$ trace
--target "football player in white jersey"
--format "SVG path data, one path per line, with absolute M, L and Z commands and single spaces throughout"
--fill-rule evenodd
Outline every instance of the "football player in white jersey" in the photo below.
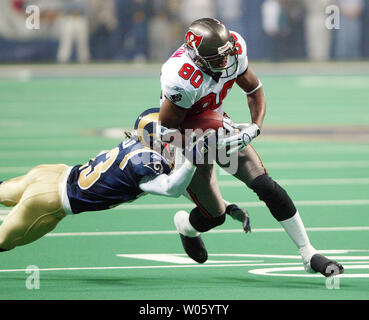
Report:
M 210 109 L 224 115 L 223 101 L 235 83 L 244 91 L 251 116 L 251 124 L 229 122 L 233 131 L 231 137 L 223 139 L 223 144 L 217 148 L 229 147 L 231 151 L 236 151 L 238 164 L 236 172 L 232 172 L 233 176 L 245 183 L 247 187 L 254 191 L 267 206 L 274 217 L 280 223 L 297 247 L 307 272 L 319 272 L 326 276 L 343 272 L 343 267 L 338 263 L 319 254 L 311 244 L 298 211 L 286 191 L 271 178 L 250 142 L 260 134 L 266 110 L 266 101 L 260 81 L 248 64 L 246 41 L 236 32 L 230 31 L 218 20 L 210 18 L 201 18 L 191 24 L 185 36 L 185 42 L 163 65 L 161 71 L 161 104 L 159 120 L 162 132 L 179 128 L 186 116 L 203 112 Z M 206 262 L 207 252 L 201 237 L 201 232 L 205 232 L 225 222 L 227 204 L 223 200 L 218 186 L 213 163 L 197 165 L 197 170 L 187 190 L 196 206 L 189 214 L 184 211 L 177 212 L 174 220 L 185 250 L 190 257 L 198 262 Z M 165 133 L 162 140 L 165 141 Z

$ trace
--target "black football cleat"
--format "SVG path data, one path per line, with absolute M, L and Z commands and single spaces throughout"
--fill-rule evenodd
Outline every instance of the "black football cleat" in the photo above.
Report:
M 241 222 L 243 227 L 243 229 L 246 233 L 251 232 L 250 217 L 247 211 L 242 209 L 235 204 L 229 204 L 226 209 L 226 213 L 228 214 L 234 219 Z
M 313 255 L 310 261 L 310 265 L 313 270 L 320 273 L 326 277 L 334 276 L 339 274 L 343 274 L 344 270 L 343 266 L 339 263 L 333 260 L 331 260 L 324 256 L 320 254 L 317 254 Z
M 180 236 L 184 250 L 190 258 L 199 263 L 203 263 L 207 261 L 208 257 L 208 254 L 202 239 L 201 235 L 194 237 L 190 237 L 180 234 Z

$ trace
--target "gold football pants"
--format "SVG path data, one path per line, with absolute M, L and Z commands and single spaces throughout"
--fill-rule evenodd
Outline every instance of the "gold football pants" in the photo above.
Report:
M 54 229 L 60 220 L 66 216 L 62 208 L 61 201 L 59 194 L 59 184 L 69 166 L 60 163 L 55 165 L 41 165 L 34 168 L 25 175 L 5 181 L 0 186 L 0 203 L 9 207 L 13 207 L 3 222 L 0 227 L 0 249 L 7 250 L 33 242 Z

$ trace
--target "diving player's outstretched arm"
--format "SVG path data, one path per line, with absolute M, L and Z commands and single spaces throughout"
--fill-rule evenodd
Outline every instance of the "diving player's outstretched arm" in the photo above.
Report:
M 139 188 L 143 191 L 151 194 L 160 195 L 171 197 L 179 197 L 183 193 L 190 183 L 196 168 L 191 162 L 185 159 L 184 163 L 178 170 L 174 171 L 171 175 L 163 174 L 158 175 L 154 178 L 150 177 L 144 177 L 139 184 Z

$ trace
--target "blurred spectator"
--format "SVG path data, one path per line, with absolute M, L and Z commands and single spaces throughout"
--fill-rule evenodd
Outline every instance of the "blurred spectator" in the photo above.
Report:
M 307 12 L 305 24 L 306 28 L 306 34 L 307 54 L 309 59 L 313 61 L 322 61 L 329 60 L 330 56 L 331 38 L 331 31 L 326 27 L 325 23 L 327 16 L 325 11 L 327 6 L 331 4 L 333 0 L 305 0 L 305 4 Z
M 109 60 L 113 57 L 113 53 L 112 42 L 113 32 L 117 27 L 118 23 L 117 20 L 116 11 L 115 0 L 88 0 L 89 10 L 89 22 L 91 33 L 91 51 L 93 59 L 102 60 Z
M 274 36 L 280 33 L 280 17 L 282 9 L 282 8 L 278 0 L 265 0 L 263 4 L 262 5 L 262 25 L 265 32 L 270 36 Z
M 243 15 L 242 10 L 242 0 L 216 0 L 217 9 L 217 13 L 218 19 L 224 23 L 229 29 L 243 34 L 244 25 L 242 19 Z
M 167 59 L 170 53 L 172 48 L 171 40 L 171 32 L 170 23 L 168 17 L 164 11 L 160 11 L 150 20 L 149 27 L 149 58 L 154 61 L 158 61 L 163 62 Z
M 286 9 L 283 4 L 282 0 L 267 0 L 263 2 L 261 10 L 262 10 L 262 25 L 265 32 L 270 38 L 271 42 L 271 55 L 272 60 L 276 62 L 281 60 L 286 44 L 286 40 L 290 32 L 288 24 L 288 19 Z
M 216 7 L 213 0 L 182 0 L 180 9 L 181 15 L 181 19 L 186 28 L 195 20 L 202 18 L 208 18 L 206 17 L 215 18 L 216 16 Z M 227 2 L 226 0 L 223 1 Z
M 276 61 L 306 57 L 310 60 L 320 61 L 329 59 L 331 55 L 340 59 L 348 59 L 360 57 L 369 57 L 369 2 L 364 0 L 156 0 L 152 1 L 144 0 L 0 0 L 0 62 L 19 61 L 54 61 L 55 56 L 60 63 L 70 61 L 76 55 L 79 62 L 88 62 L 90 58 L 94 60 L 149 61 L 162 62 L 184 42 L 184 34 L 191 22 L 199 18 L 208 17 L 216 17 L 233 30 L 240 32 L 246 39 L 251 59 L 272 59 Z M 40 30 L 25 29 L 25 20 L 29 17 L 25 10 L 29 4 L 36 5 L 40 8 Z M 330 20 L 326 9 L 331 3 L 340 7 L 340 30 L 328 30 L 325 22 Z M 331 46 L 331 36 L 335 37 Z
M 150 9 L 150 5 L 147 1 L 143 0 L 132 0 L 127 3 L 126 9 L 131 13 L 130 29 L 125 39 L 124 43 L 125 49 L 129 58 L 137 62 L 146 62 L 148 55 L 148 30 L 147 30 L 149 18 Z
M 305 11 L 304 0 L 284 0 L 288 17 L 289 34 L 287 39 L 287 43 L 285 52 L 286 58 L 306 58 L 305 31 Z
M 360 18 L 364 8 L 364 0 L 336 0 L 336 4 L 340 7 L 340 27 L 336 34 L 336 39 L 334 51 L 336 58 L 341 59 L 345 59 L 360 58 L 361 38 L 362 22 Z
M 362 35 L 361 39 L 362 49 L 362 56 L 365 57 L 369 58 L 369 40 L 368 42 L 369 36 L 369 3 L 367 0 L 364 5 L 364 9 L 362 17 Z
M 78 62 L 84 63 L 89 62 L 90 57 L 89 44 L 89 27 L 87 15 L 87 3 L 83 0 L 64 0 L 62 8 L 64 15 L 61 20 L 60 31 L 60 41 L 57 56 L 58 62 L 63 63 L 68 62 L 72 55 L 74 45 L 76 45 Z
M 168 16 L 170 24 L 171 46 L 170 52 L 174 52 L 183 44 L 185 35 L 185 31 L 187 31 L 188 26 L 183 24 L 180 18 L 181 14 L 180 10 L 181 10 L 181 0 L 166 0 L 168 11 Z

